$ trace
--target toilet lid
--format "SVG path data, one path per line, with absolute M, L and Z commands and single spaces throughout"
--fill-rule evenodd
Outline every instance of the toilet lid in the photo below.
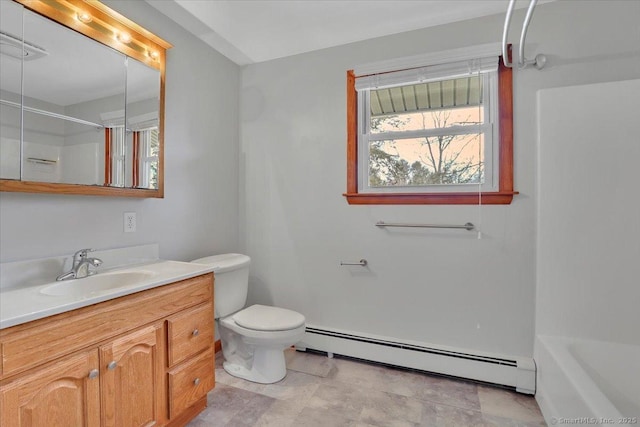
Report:
M 215 255 L 197 259 L 190 262 L 213 266 L 215 275 L 217 274 L 242 268 L 249 265 L 250 261 L 250 257 L 242 254 L 229 253 L 227 254 Z
M 305 324 L 305 317 L 301 314 L 291 310 L 275 307 L 259 305 L 253 305 L 244 309 L 233 315 L 233 319 L 237 325 L 249 329 L 263 331 L 273 331 L 294 329 Z

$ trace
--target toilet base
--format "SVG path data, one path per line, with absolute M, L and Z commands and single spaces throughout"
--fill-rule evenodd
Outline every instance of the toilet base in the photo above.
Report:
M 246 302 L 249 282 L 249 257 L 241 254 L 223 254 L 196 259 L 193 262 L 212 266 L 216 276 L 215 291 L 215 318 L 220 336 L 224 360 L 223 367 L 228 374 L 246 380 L 258 383 L 268 384 L 280 381 L 286 376 L 286 368 L 284 350 L 303 339 L 306 331 L 304 316 L 292 310 L 258 304 L 243 308 Z
M 280 381 L 287 375 L 284 350 L 304 338 L 305 329 L 304 325 L 293 330 L 287 331 L 260 332 L 254 331 L 242 331 L 252 336 L 241 335 L 232 329 L 242 330 L 227 319 L 220 319 L 219 328 L 224 360 L 223 367 L 227 373 L 235 377 L 258 383 L 269 384 Z
M 283 348 L 263 348 L 255 350 L 250 370 L 244 363 L 243 365 L 229 361 L 223 362 L 223 367 L 226 372 L 233 376 L 253 382 L 265 384 L 271 384 L 282 380 L 287 374 Z

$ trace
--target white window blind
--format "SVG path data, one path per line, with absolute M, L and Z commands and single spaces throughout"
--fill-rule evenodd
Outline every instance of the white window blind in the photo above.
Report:
M 482 58 L 500 57 L 502 50 L 501 42 L 485 44 L 437 52 L 433 52 L 411 56 L 389 59 L 365 64 L 355 65 L 353 69 L 356 77 L 364 76 L 417 68 L 430 65 L 446 64 Z
M 487 57 L 464 60 L 451 63 L 435 65 L 365 76 L 356 78 L 355 87 L 357 91 L 377 89 L 418 83 L 422 83 L 444 79 L 449 79 L 481 73 L 496 71 L 498 67 L 498 56 Z

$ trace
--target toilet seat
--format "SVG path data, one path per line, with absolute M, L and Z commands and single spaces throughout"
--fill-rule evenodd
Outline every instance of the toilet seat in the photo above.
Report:
M 240 327 L 256 331 L 286 331 L 298 328 L 305 324 L 305 317 L 300 313 L 290 310 L 282 308 L 256 304 L 246 308 L 232 315 L 234 322 Z
M 293 329 L 274 331 L 262 331 L 245 328 L 239 325 L 234 320 L 232 315 L 225 318 L 219 319 L 219 325 L 221 329 L 225 328 L 241 336 L 246 340 L 254 344 L 273 345 L 279 345 L 280 343 L 287 342 L 291 345 L 301 340 L 304 336 L 306 328 L 304 324 L 298 327 Z

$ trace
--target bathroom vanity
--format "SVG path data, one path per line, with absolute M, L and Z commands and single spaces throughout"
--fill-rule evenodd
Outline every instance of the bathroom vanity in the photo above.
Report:
M 0 425 L 5 427 L 22 426 L 183 426 L 206 407 L 207 392 L 215 386 L 214 369 L 213 272 L 191 266 L 193 277 L 189 277 L 187 263 L 163 262 L 144 266 L 145 271 L 160 271 L 153 277 L 112 292 L 93 292 L 88 295 L 42 295 L 43 286 L 0 292 L 4 307 L 9 311 L 6 298 L 15 298 L 16 291 L 26 295 L 31 292 L 34 310 L 23 315 L 1 313 L 5 324 L 18 323 L 0 330 Z M 182 270 L 178 280 L 167 282 L 166 270 Z M 85 282 L 90 287 L 92 278 L 75 280 L 73 285 Z M 50 301 L 47 309 L 39 300 Z M 40 318 L 23 322 L 28 316 Z

